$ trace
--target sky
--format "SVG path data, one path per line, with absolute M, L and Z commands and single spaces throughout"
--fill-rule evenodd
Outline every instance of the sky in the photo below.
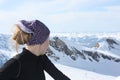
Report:
M 13 28 L 13 25 L 17 23 L 20 20 L 28 20 L 28 21 L 37 19 L 41 21 L 54 33 L 81 33 L 81 32 L 85 33 L 90 32 L 94 33 L 99 32 L 119 32 L 120 30 L 120 0 L 0 0 L 0 33 L 11 33 Z

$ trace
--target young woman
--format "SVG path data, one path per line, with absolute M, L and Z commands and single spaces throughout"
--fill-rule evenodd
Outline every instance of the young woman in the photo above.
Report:
M 15 25 L 16 29 L 14 33 L 12 38 L 16 41 L 17 45 L 19 44 L 20 45 L 27 44 L 24 46 L 26 46 L 21 53 L 16 55 L 17 58 L 14 57 L 10 59 L 10 60 L 6 62 L 0 70 L 0 80 L 45 80 L 45 77 L 44 70 L 51 76 L 56 80 L 71 80 L 66 76 L 53 65 L 55 64 L 51 63 L 51 62 L 45 54 L 46 51 L 48 47 L 49 43 L 49 36 L 50 32 L 48 28 L 41 22 L 38 20 L 31 21 L 21 20 Z

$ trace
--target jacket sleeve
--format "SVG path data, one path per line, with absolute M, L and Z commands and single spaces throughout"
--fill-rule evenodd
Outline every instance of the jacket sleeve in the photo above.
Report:
M 56 68 L 54 64 L 50 61 L 46 55 L 43 55 L 42 57 L 43 61 L 42 64 L 43 62 L 43 67 L 46 72 L 52 77 L 56 80 L 71 80 L 69 78 Z
M 0 69 L 0 80 L 9 80 L 15 78 L 17 74 L 19 69 L 17 68 L 19 68 L 19 64 L 16 60 L 12 58 L 13 59 L 8 60 Z

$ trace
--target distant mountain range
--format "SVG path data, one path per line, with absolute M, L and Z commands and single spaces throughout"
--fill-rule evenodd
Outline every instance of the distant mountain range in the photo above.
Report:
M 51 62 L 58 62 L 58 63 L 74 67 L 87 70 L 90 71 L 107 75 L 118 76 L 120 75 L 120 42 L 119 33 L 109 34 L 105 34 L 104 32 L 104 35 L 100 34 L 64 34 L 52 34 L 50 38 L 50 45 L 46 53 L 47 53 L 48 57 L 53 61 Z M 0 65 L 1 65 L 10 58 L 16 54 L 15 52 L 10 45 L 12 45 L 12 44 L 9 39 L 10 37 L 10 35 L 4 34 L 0 34 Z

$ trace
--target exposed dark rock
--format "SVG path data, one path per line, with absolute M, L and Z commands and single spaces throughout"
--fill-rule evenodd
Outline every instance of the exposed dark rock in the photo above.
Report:
M 93 60 L 94 60 L 98 62 L 99 62 L 99 59 L 100 57 L 97 52 L 87 51 L 83 50 L 82 52 L 89 56 L 93 58 Z
M 53 42 L 51 39 L 50 44 L 50 46 L 54 47 L 54 48 L 60 52 L 63 52 L 67 55 L 72 55 L 73 53 L 67 46 L 64 42 L 57 37 L 52 38 L 55 40 Z
M 92 56 L 92 58 L 98 62 L 99 62 L 99 59 L 100 57 L 97 52 L 94 52 Z
M 118 45 L 119 45 L 117 42 L 112 39 L 109 39 L 109 38 L 105 40 L 111 45 L 115 44 Z
M 73 46 L 72 49 L 74 53 L 79 55 L 82 59 L 86 59 L 85 55 L 81 52 L 75 48 Z
M 83 53 L 89 56 L 92 56 L 92 53 L 94 52 L 82 50 Z
M 92 62 L 94 61 L 92 59 L 88 57 L 88 59 Z
M 71 49 L 69 49 L 67 45 L 64 43 L 66 42 L 64 42 L 60 39 L 57 37 L 52 38 L 55 40 L 50 40 L 50 46 L 51 46 L 55 49 L 60 52 L 64 52 L 65 54 L 69 56 L 74 60 L 76 60 L 76 58 L 80 56 L 82 59 L 86 59 L 83 53 L 76 49 L 77 48 L 71 47 Z M 49 51 L 50 53 L 50 50 Z
M 48 56 L 50 56 L 54 54 L 52 50 L 48 47 L 47 51 L 46 52 Z
M 71 56 L 71 57 L 75 62 L 76 58 L 75 56 Z
M 115 45 L 119 45 L 115 40 L 111 39 L 107 38 L 109 39 L 106 39 L 106 42 L 110 45 L 108 46 L 109 50 L 110 50 L 116 47 L 112 46 L 115 44 Z
M 101 54 L 102 58 L 105 59 L 112 60 L 113 58 L 107 55 Z
M 120 59 L 115 59 L 115 62 L 120 62 Z

